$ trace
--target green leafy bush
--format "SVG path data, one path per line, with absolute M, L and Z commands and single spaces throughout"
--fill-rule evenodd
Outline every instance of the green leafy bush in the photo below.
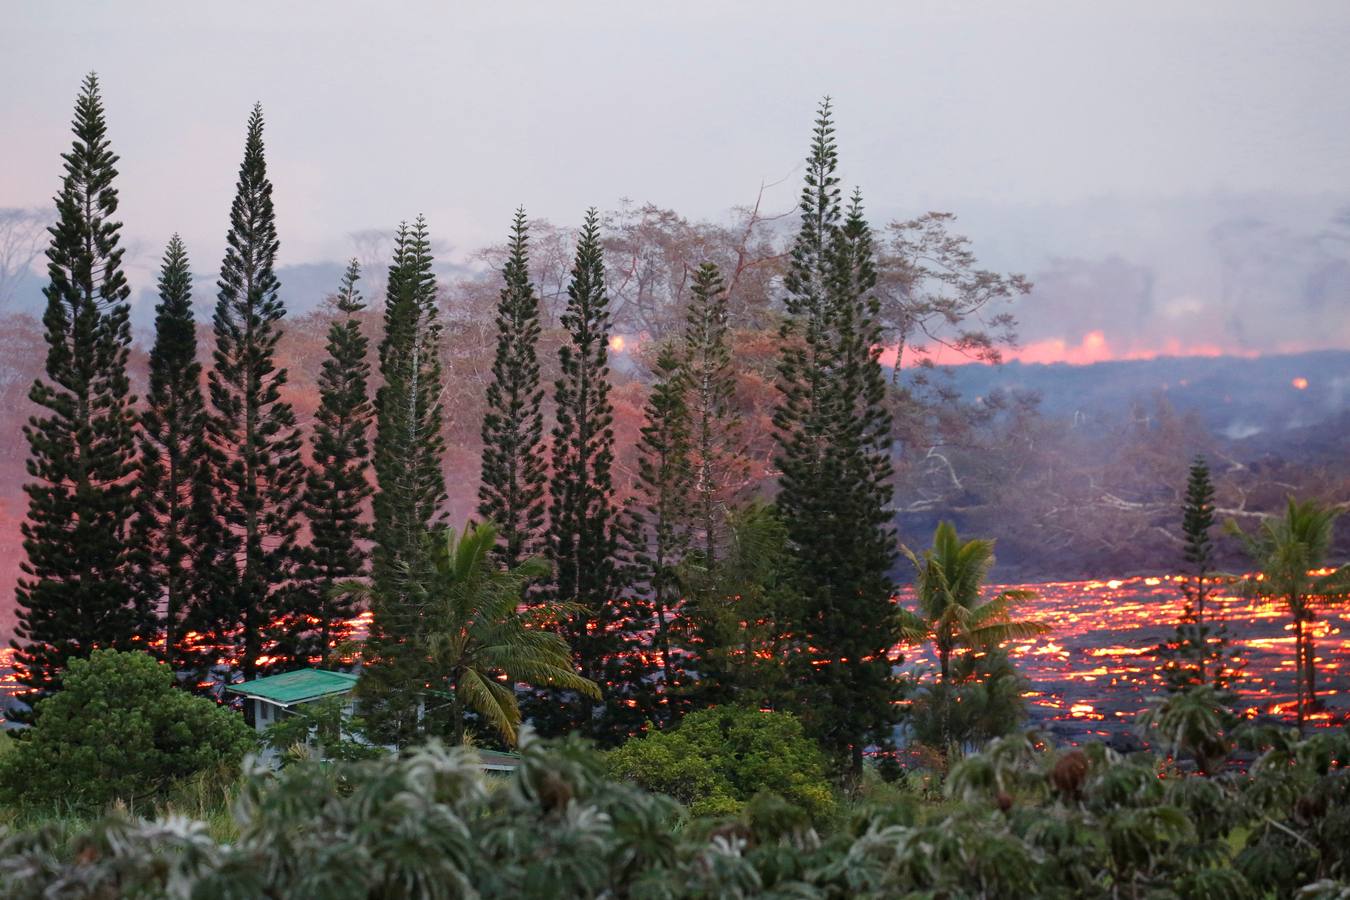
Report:
M 347 714 L 345 697 L 330 697 L 300 705 L 265 730 L 262 735 L 263 743 L 276 752 L 282 766 L 308 758 L 354 760 L 375 758 L 388 751 L 356 737 L 364 733 L 364 720 Z
M 1301 742 L 1291 733 L 1250 732 L 1243 746 L 1260 754 L 1248 774 L 1228 772 L 1208 778 L 1180 774 L 1166 762 L 1143 752 L 1124 760 L 1101 745 L 1050 751 L 1024 735 L 1007 736 L 952 766 L 945 803 L 916 817 L 875 795 L 856 815 L 836 816 L 828 829 L 812 827 L 803 809 L 770 792 L 753 796 L 735 821 L 684 818 L 673 799 L 606 777 L 603 759 L 576 740 L 553 744 L 525 739 L 518 769 L 504 779 L 486 777 L 473 750 L 429 744 L 398 757 L 249 771 L 235 799 L 236 831 L 227 841 L 213 838 L 205 825 L 179 816 L 153 822 L 117 814 L 67 837 L 48 829 L 0 836 L 0 898 L 135 897 L 511 898 L 614 897 L 707 900 L 711 898 L 847 898 L 990 897 L 1215 900 L 1273 897 L 1342 898 L 1350 895 L 1350 733 L 1324 733 Z
M 649 790 L 666 794 L 686 804 L 695 815 L 730 815 L 739 812 L 745 803 L 762 792 L 776 793 L 817 820 L 832 814 L 836 802 L 827 777 L 827 761 L 818 747 L 806 736 L 800 721 L 790 714 L 732 706 L 721 706 L 689 714 L 674 730 L 656 732 L 628 742 L 607 756 L 612 774 L 634 781 Z
M 88 659 L 72 660 L 62 679 L 62 690 L 37 704 L 35 724 L 0 761 L 0 790 L 10 802 L 34 805 L 61 803 L 73 808 L 98 808 L 114 799 L 137 800 L 158 795 L 174 781 L 215 767 L 237 765 L 244 754 L 256 747 L 255 736 L 239 715 L 205 698 L 174 688 L 171 669 L 144 653 L 99 650 Z
M 991 740 L 1017 731 L 1027 719 L 1022 693 L 1028 685 L 1017 671 L 1006 651 L 999 648 L 991 648 L 982 652 L 964 654 L 953 661 L 949 678 L 920 685 L 913 696 L 908 722 L 914 742 L 944 751 L 949 743 L 964 749 L 976 749 Z

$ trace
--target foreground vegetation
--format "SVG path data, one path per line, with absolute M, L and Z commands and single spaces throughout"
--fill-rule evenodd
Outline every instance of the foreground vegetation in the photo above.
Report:
M 1292 731 L 1247 731 L 1241 742 L 1259 755 L 1247 774 L 1189 777 L 1150 755 L 1121 759 L 1102 746 L 1055 752 L 1022 735 L 1003 737 L 953 767 L 935 806 L 907 779 L 885 785 L 872 768 L 840 807 L 809 811 L 775 793 L 759 792 L 734 815 L 696 817 L 672 799 L 607 775 L 605 758 L 579 741 L 523 741 L 520 767 L 506 778 L 483 775 L 473 750 L 428 743 L 397 757 L 330 764 L 303 761 L 276 772 L 249 768 L 232 801 L 235 834 L 222 841 L 207 824 L 178 814 L 147 820 L 119 811 L 73 831 L 50 827 L 0 838 L 0 895 L 7 898 L 159 896 L 178 897 L 841 897 L 1344 897 L 1350 894 L 1350 733 L 1324 733 L 1299 742 Z

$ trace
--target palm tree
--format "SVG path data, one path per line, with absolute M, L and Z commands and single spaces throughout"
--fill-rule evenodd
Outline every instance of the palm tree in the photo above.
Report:
M 977 650 L 1007 641 L 1037 636 L 1048 631 L 1048 627 L 1039 622 L 1010 620 L 1014 604 L 1035 598 L 1035 593 L 1027 590 L 1007 590 L 991 598 L 983 598 L 983 582 L 994 562 L 993 541 L 981 539 L 961 540 L 951 522 L 940 522 L 934 534 L 932 547 L 919 555 L 902 545 L 902 551 L 915 567 L 917 612 L 900 609 L 898 613 L 902 634 L 912 642 L 932 641 L 938 656 L 940 677 L 945 684 L 950 678 L 952 652 L 960 647 Z
M 1225 698 L 1213 684 L 1199 684 L 1188 690 L 1150 699 L 1150 706 L 1140 716 L 1137 722 L 1140 731 L 1154 739 L 1155 745 L 1176 760 L 1187 754 L 1193 759 L 1200 774 L 1210 776 L 1218 772 L 1229 755 L 1231 741 L 1228 735 L 1228 726 L 1232 718 L 1226 707 Z
M 1296 658 L 1297 727 L 1302 731 L 1307 709 L 1316 708 L 1315 653 L 1313 635 L 1305 626 L 1316 619 L 1316 605 L 1350 593 L 1350 564 L 1321 576 L 1312 573 L 1322 567 L 1331 546 L 1334 524 L 1341 510 L 1312 501 L 1299 502 L 1290 496 L 1284 517 L 1264 520 L 1254 535 L 1247 534 L 1231 519 L 1225 525 L 1226 530 L 1241 540 L 1259 572 L 1239 581 L 1247 596 L 1280 599 L 1285 603 L 1294 622 Z
M 942 700 L 944 742 L 949 743 L 951 656 L 961 646 L 974 652 L 992 647 L 1006 641 L 1037 636 L 1048 631 L 1048 627 L 1036 621 L 1010 619 L 1015 603 L 1035 598 L 1034 591 L 1008 589 L 991 598 L 983 597 L 983 582 L 994 562 L 993 541 L 981 539 L 960 540 L 952 523 L 943 521 L 936 527 L 931 548 L 920 555 L 902 545 L 902 551 L 915 567 L 917 612 L 901 609 L 897 611 L 901 633 L 907 640 L 932 643 L 938 656 Z
M 599 699 L 601 690 L 595 683 L 577 674 L 568 643 L 546 624 L 567 611 L 556 604 L 539 604 L 522 611 L 520 602 L 527 583 L 550 574 L 547 561 L 532 557 L 511 569 L 500 566 L 493 554 L 498 532 L 494 524 L 470 524 L 459 535 L 453 528 L 430 532 L 432 571 L 426 596 L 419 599 L 425 615 L 420 641 L 431 670 L 444 680 L 444 689 L 450 700 L 450 738 L 458 745 L 465 740 L 465 712 L 473 711 L 510 743 L 515 744 L 522 718 L 513 686 L 517 683 L 566 689 Z M 369 593 L 366 584 L 343 584 L 343 588 L 356 593 Z

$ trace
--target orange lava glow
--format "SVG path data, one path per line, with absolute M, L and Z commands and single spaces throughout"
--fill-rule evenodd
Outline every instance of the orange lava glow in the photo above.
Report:
M 1164 685 L 1151 650 L 1168 637 L 1182 609 L 1178 575 L 989 586 L 990 595 L 1012 588 L 1034 590 L 1036 597 L 1019 605 L 1018 616 L 1049 623 L 1052 631 L 1043 637 L 1011 642 L 1006 647 L 1029 684 L 1023 695 L 1035 724 L 1071 741 L 1088 740 L 1130 729 L 1133 718 Z M 1211 620 L 1223 620 L 1244 671 L 1238 686 L 1241 707 L 1249 716 L 1273 716 L 1292 723 L 1295 699 L 1293 626 L 1281 602 L 1249 600 L 1221 593 L 1207 602 Z M 1307 630 L 1315 642 L 1317 665 L 1317 694 L 1322 707 L 1307 714 L 1311 726 L 1331 726 L 1350 721 L 1350 604 L 1325 605 Z M 935 663 L 929 648 L 905 646 L 890 654 L 907 674 L 931 671 Z M 0 696 L 16 691 L 11 648 L 0 649 Z M 372 614 L 364 612 L 337 629 L 342 641 L 363 638 L 369 629 Z M 219 663 L 228 670 L 238 666 L 222 649 Z M 187 641 L 198 649 L 207 646 L 201 635 L 190 634 Z M 913 597 L 902 591 L 896 602 L 909 608 Z
M 1049 623 L 1051 630 L 1045 637 L 1012 642 L 1005 646 L 1030 684 L 1023 696 L 1034 720 L 1073 740 L 1090 739 L 1098 733 L 1087 728 L 1085 721 L 1105 721 L 1097 729 L 1128 730 L 1136 713 L 1164 686 L 1151 650 L 1166 639 L 1183 607 L 1176 575 L 1118 579 L 989 586 L 990 595 L 1012 588 L 1035 590 L 1037 597 L 1018 606 L 1018 616 Z M 1206 608 L 1225 623 L 1244 670 L 1238 686 L 1241 707 L 1254 716 L 1275 716 L 1292 722 L 1295 713 L 1294 638 L 1290 616 L 1279 601 L 1255 601 L 1224 594 L 1210 598 Z M 1309 629 L 1316 644 L 1317 696 L 1323 708 L 1307 715 L 1310 725 L 1325 726 L 1350 721 L 1350 606 L 1324 605 Z M 926 671 L 935 664 L 927 646 L 904 648 L 904 672 Z M 902 606 L 911 606 L 911 597 L 903 592 L 897 599 Z
M 1184 344 L 1176 338 L 1168 338 L 1160 347 L 1114 347 L 1103 331 L 1096 330 L 1086 333 L 1076 345 L 1061 339 L 1052 339 L 1033 342 L 1004 352 L 1004 359 L 1029 363 L 1067 363 L 1071 365 L 1086 365 L 1104 361 L 1127 360 L 1147 360 L 1162 357 L 1190 356 L 1213 357 L 1228 355 L 1256 356 L 1253 351 L 1231 350 L 1215 344 Z
M 1295 377 L 1291 383 L 1294 388 L 1301 391 L 1307 389 L 1309 385 L 1308 379 L 1301 377 Z
M 1231 356 L 1254 358 L 1261 355 L 1260 351 L 1210 343 L 1186 343 L 1172 336 L 1157 344 L 1143 345 L 1114 343 L 1105 332 L 1100 329 L 1089 331 L 1076 341 L 1062 338 L 1048 338 L 1001 350 L 1002 359 L 1006 362 L 1015 361 L 1030 364 L 1053 364 L 1086 365 L 1110 361 L 1149 360 L 1165 357 L 1208 357 Z M 919 350 L 907 346 L 901 367 L 908 368 L 927 363 L 943 366 L 963 365 L 978 362 L 967 355 L 943 345 L 935 345 Z M 895 345 L 881 348 L 879 359 L 883 366 L 894 367 L 897 354 Z M 1303 348 L 1291 345 L 1277 348 L 1271 352 L 1296 352 Z
M 204 634 L 190 630 L 183 637 L 183 648 L 198 653 L 207 650 L 214 651 L 216 671 L 212 676 L 198 683 L 198 688 L 219 690 L 231 674 L 235 683 L 242 680 L 239 672 L 241 660 L 232 654 L 233 648 L 222 644 L 212 644 Z M 362 640 L 368 633 L 373 617 L 371 611 L 365 611 L 333 627 L 333 638 L 329 641 L 330 661 L 345 666 L 355 665 L 357 658 L 347 654 L 346 642 Z M 0 649 L 0 701 L 20 691 L 13 666 L 15 651 L 8 646 Z M 279 659 L 264 653 L 256 658 L 255 663 L 262 671 Z M 305 618 L 309 627 L 316 628 L 319 623 L 317 619 Z M 0 713 L 5 706 L 0 702 Z M 0 714 L 0 724 L 5 720 Z

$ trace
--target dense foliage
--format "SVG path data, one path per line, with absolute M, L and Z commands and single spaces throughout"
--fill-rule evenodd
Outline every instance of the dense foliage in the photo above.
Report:
M 991 739 L 1014 732 L 1025 724 L 1027 711 L 1022 695 L 1030 688 L 1026 680 L 1020 675 L 1006 651 L 993 647 L 962 654 L 953 662 L 945 679 L 918 679 L 909 696 L 909 709 L 903 724 L 913 747 L 934 751 L 939 759 L 953 748 L 978 748 Z
M 367 574 L 367 553 L 364 545 L 371 533 L 363 513 L 372 489 L 369 483 L 370 451 L 369 433 L 373 412 L 369 394 L 368 340 L 362 332 L 359 316 L 365 305 L 357 284 L 361 273 L 357 261 L 350 261 L 334 300 L 336 315 L 328 333 L 325 358 L 319 380 L 320 404 L 315 416 L 311 442 L 312 463 L 306 480 L 305 513 L 311 528 L 311 540 L 305 556 L 302 599 L 294 611 L 300 615 L 299 659 L 325 663 L 333 644 L 347 637 L 355 608 L 348 598 L 333 589 L 339 582 Z
M 373 500 L 371 626 L 365 646 L 365 674 L 359 688 L 372 725 L 383 738 L 402 744 L 414 739 L 421 729 L 417 711 L 421 687 L 429 677 L 419 645 L 424 635 L 420 612 L 412 597 L 425 589 L 429 578 L 426 532 L 439 518 L 446 487 L 440 460 L 444 451 L 442 385 L 439 352 L 441 329 L 435 301 L 436 289 L 429 234 L 421 216 L 412 225 L 400 224 L 386 288 L 383 337 L 379 347 L 379 370 L 383 382 L 376 395 L 376 425 L 373 464 L 377 485 Z
M 683 576 L 688 589 L 677 624 L 678 647 L 682 656 L 697 663 L 697 677 L 680 684 L 674 700 L 685 707 L 735 703 L 782 710 L 795 708 L 800 661 L 791 651 L 795 643 L 790 624 L 800 615 L 805 603 L 796 575 L 797 563 L 780 515 L 774 507 L 752 503 L 729 514 L 720 558 L 710 567 L 696 563 L 688 564 Z
M 781 396 L 773 417 L 777 444 L 774 461 L 781 471 L 776 502 L 801 564 L 798 574 L 806 603 L 794 627 L 808 663 L 802 667 L 803 714 L 815 734 L 840 758 L 850 758 L 855 771 L 860 769 L 864 746 L 886 738 L 896 695 L 889 654 L 898 638 L 891 602 L 895 538 L 892 519 L 890 415 L 884 404 L 886 385 L 878 360 L 880 342 L 874 249 L 856 192 L 846 211 L 840 202 L 838 156 L 829 101 L 824 102 L 817 117 L 800 204 L 801 221 L 784 284 L 786 290 L 777 381 Z
M 567 337 L 559 352 L 560 374 L 554 385 L 555 423 L 552 436 L 552 466 L 546 549 L 554 570 L 547 596 L 569 608 L 558 626 L 573 651 L 580 674 L 604 688 L 602 704 L 574 692 L 550 691 L 532 697 L 527 712 L 545 734 L 561 734 L 574 729 L 614 744 L 640 724 L 651 699 L 650 687 L 644 683 L 642 659 L 633 652 L 637 631 L 648 624 L 646 604 L 625 590 L 625 571 L 620 559 L 622 523 L 613 490 L 614 430 L 608 357 L 611 322 L 596 210 L 587 211 L 567 288 L 568 303 L 561 319 Z
M 1015 604 L 1030 597 L 1027 591 L 1006 590 L 992 597 L 985 596 L 985 579 L 994 561 L 993 542 L 979 539 L 961 540 L 952 524 L 943 521 L 935 531 L 931 547 L 918 554 L 906 547 L 904 552 L 915 568 L 916 610 L 901 609 L 896 616 L 905 638 L 932 643 L 938 665 L 936 684 L 922 686 L 916 699 L 914 728 L 919 739 L 946 752 L 949 744 L 978 746 L 990 738 L 1006 734 L 1021 722 L 1021 683 L 1001 645 L 1008 640 L 1035 636 L 1049 630 L 1045 624 L 1014 618 Z
M 486 409 L 482 423 L 482 475 L 478 493 L 478 513 L 484 520 L 498 525 L 502 560 L 509 568 L 543 551 L 542 531 L 545 517 L 547 472 L 541 406 L 543 397 L 537 348 L 540 336 L 539 301 L 529 273 L 528 225 L 523 210 L 518 210 L 511 229 L 508 258 L 502 269 L 503 286 L 496 311 L 497 338 L 490 381 L 485 392 Z
M 470 716 L 487 731 L 509 744 L 515 743 L 522 719 L 513 685 L 573 691 L 596 702 L 602 698 L 598 685 L 576 674 L 569 646 L 557 632 L 543 626 L 565 610 L 543 601 L 522 612 L 522 594 L 528 582 L 548 576 L 549 566 L 542 557 L 531 557 L 508 569 L 497 561 L 498 531 L 489 523 L 467 525 L 462 533 L 447 529 L 426 534 L 427 577 L 424 583 L 412 584 L 408 602 L 421 612 L 419 641 L 402 646 L 402 651 L 430 674 L 425 685 L 405 687 L 421 711 L 421 727 L 430 733 L 446 735 L 456 744 L 464 742 Z M 358 582 L 340 587 L 368 594 L 370 590 Z
M 746 471 L 740 417 L 735 398 L 736 374 L 733 363 L 729 319 L 729 296 L 721 273 L 714 263 L 704 262 L 694 274 L 684 328 L 681 360 L 687 394 L 685 401 L 689 413 L 693 495 L 691 500 L 704 566 L 715 565 L 725 534 L 726 519 L 738 493 L 743 490 Z
M 43 322 L 47 347 L 44 373 L 33 384 L 28 397 L 40 410 L 23 428 L 28 444 L 28 514 L 21 527 L 26 558 L 16 590 L 18 617 L 15 664 L 24 699 L 32 703 L 54 689 L 66 660 L 102 646 L 130 647 L 145 632 L 147 598 L 135 594 L 131 534 L 135 501 L 131 482 L 135 459 L 134 413 L 127 364 L 131 342 L 128 299 L 130 292 L 122 267 L 116 179 L 118 156 L 111 150 L 97 76 L 87 76 L 76 102 L 71 149 L 63 155 L 64 173 L 47 255 L 49 280 Z
M 748 707 L 724 706 L 692 712 L 675 728 L 631 740 L 606 756 L 610 773 L 685 803 L 695 815 L 737 814 L 760 793 L 774 793 L 807 812 L 814 820 L 823 821 L 833 812 L 835 803 L 828 776 L 828 762 L 817 745 L 806 735 L 799 720 L 789 713 L 768 712 Z
M 679 570 L 689 553 L 692 539 L 694 508 L 690 503 L 695 484 L 691 454 L 690 415 L 685 400 L 687 386 L 684 372 L 671 348 L 663 348 L 655 364 L 656 379 L 645 408 L 647 422 L 641 430 L 635 502 L 630 510 L 634 547 L 633 569 L 634 585 L 651 599 L 652 624 L 649 648 L 653 657 L 660 660 L 662 685 L 668 691 L 681 682 L 683 673 L 673 651 L 671 628 L 685 589 Z M 668 718 L 672 711 L 667 703 L 657 713 Z
M 237 766 L 244 754 L 256 748 L 254 734 L 238 714 L 211 701 L 175 688 L 172 670 L 145 653 L 97 650 L 87 659 L 74 660 L 63 673 L 62 690 L 37 704 L 35 724 L 0 762 L 0 786 L 8 802 L 36 805 L 54 805 L 97 810 L 113 800 L 143 801 L 167 789 L 174 781 L 217 767 Z
M 673 800 L 606 777 L 602 759 L 576 743 L 526 742 L 518 769 L 504 780 L 483 776 L 472 749 L 424 745 L 403 757 L 332 765 L 296 764 L 277 774 L 253 771 L 235 802 L 238 837 L 225 843 L 211 838 L 202 824 L 181 817 L 149 822 L 117 814 L 65 842 L 52 832 L 12 834 L 0 841 L 0 895 L 7 898 L 132 896 L 215 897 L 293 896 L 343 898 L 394 897 L 894 898 L 901 897 L 1196 898 L 1343 897 L 1350 885 L 1350 733 L 1325 733 L 1300 743 L 1288 731 L 1249 735 L 1250 746 L 1261 753 L 1248 774 L 1209 779 L 1182 776 L 1145 754 L 1124 761 L 1101 746 L 1065 751 L 1046 750 L 1022 735 L 1001 740 L 953 769 L 942 807 L 927 807 L 905 789 L 871 790 L 831 824 L 812 824 L 797 806 L 762 793 L 734 817 L 692 818 Z
M 187 667 L 181 647 L 186 624 L 193 618 L 203 586 L 210 583 L 192 562 L 214 535 L 215 508 L 207 438 L 208 415 L 202 388 L 202 368 L 197 359 L 198 343 L 191 294 L 192 276 L 184 242 L 175 234 L 167 246 L 159 276 L 154 340 L 149 359 L 149 388 L 140 423 L 141 458 L 137 478 L 137 515 L 133 539 L 139 592 L 157 608 L 163 631 L 163 658 L 176 670 Z
M 301 455 L 302 437 L 292 405 L 281 396 L 289 374 L 275 363 L 285 310 L 274 265 L 279 248 L 272 185 L 267 173 L 261 106 L 255 106 L 250 116 L 221 268 L 213 325 L 216 343 L 207 382 L 214 415 L 209 419 L 220 542 L 197 560 L 216 581 L 203 589 L 195 629 L 206 635 L 212 645 L 232 648 L 245 680 L 294 666 L 298 634 L 293 620 L 305 471 Z

